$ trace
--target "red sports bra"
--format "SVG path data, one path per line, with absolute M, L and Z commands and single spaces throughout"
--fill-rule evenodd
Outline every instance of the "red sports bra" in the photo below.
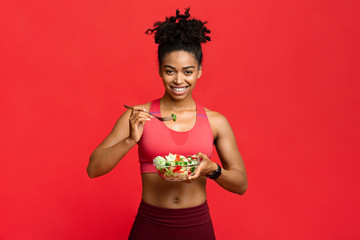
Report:
M 164 156 L 170 153 L 185 155 L 192 155 L 201 152 L 211 158 L 212 154 L 214 138 L 204 107 L 197 103 L 196 104 L 197 113 L 196 118 L 196 122 L 191 130 L 184 132 L 178 132 L 169 128 L 162 122 L 155 118 L 145 123 L 142 136 L 138 143 L 138 151 L 141 173 L 157 172 L 153 164 L 153 159 L 157 156 Z M 160 110 L 160 99 L 157 99 L 151 102 L 150 112 L 156 114 L 161 115 Z

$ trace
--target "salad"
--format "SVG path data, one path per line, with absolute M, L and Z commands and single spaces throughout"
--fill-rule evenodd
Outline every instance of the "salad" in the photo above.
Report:
M 190 156 L 186 156 L 186 157 L 182 155 L 169 153 L 169 155 L 163 157 L 158 155 L 155 159 L 154 157 L 153 163 L 157 170 L 159 175 L 166 180 L 173 181 L 182 181 L 187 179 L 189 175 L 193 175 L 197 167 L 200 163 L 200 159 L 198 157 Z

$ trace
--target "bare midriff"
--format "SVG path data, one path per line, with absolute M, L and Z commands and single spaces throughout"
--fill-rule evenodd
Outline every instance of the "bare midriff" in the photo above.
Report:
M 141 173 L 142 181 L 142 198 L 145 202 L 154 206 L 165 208 L 187 208 L 196 206 L 200 205 L 206 201 L 206 177 L 200 177 L 190 183 L 186 182 L 176 182 L 166 181 L 160 177 L 157 173 Z

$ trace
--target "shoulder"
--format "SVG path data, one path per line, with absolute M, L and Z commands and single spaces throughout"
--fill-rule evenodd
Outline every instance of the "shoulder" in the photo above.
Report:
M 221 131 L 226 129 L 230 127 L 230 125 L 226 117 L 220 113 L 209 109 L 207 108 L 205 108 L 206 113 L 215 138 L 218 136 Z
M 228 122 L 225 116 L 218 112 L 211 110 L 207 108 L 205 108 L 206 113 L 208 117 L 209 121 L 211 121 L 215 123 L 223 123 Z

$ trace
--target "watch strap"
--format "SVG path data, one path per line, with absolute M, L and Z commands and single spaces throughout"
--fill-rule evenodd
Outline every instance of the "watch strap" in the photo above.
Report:
M 216 163 L 218 167 L 218 169 L 217 169 L 210 175 L 206 175 L 206 177 L 210 178 L 208 179 L 212 179 L 214 180 L 218 178 L 221 174 L 222 172 L 221 173 L 221 168 L 219 164 Z

